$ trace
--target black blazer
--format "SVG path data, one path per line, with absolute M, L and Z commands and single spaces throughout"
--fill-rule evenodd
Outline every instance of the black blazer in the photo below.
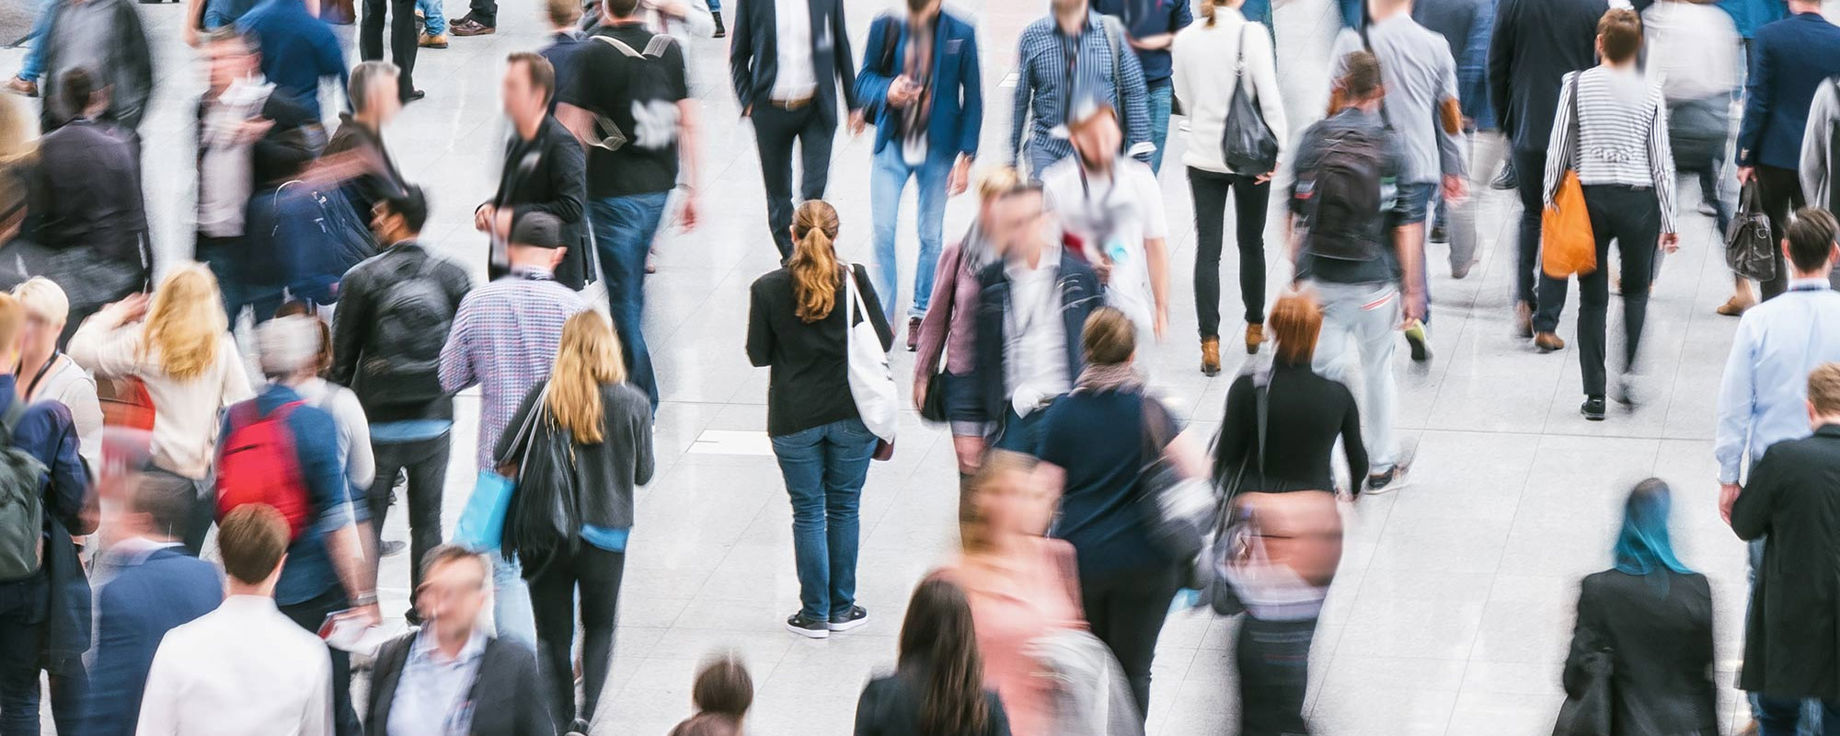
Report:
M 1003 261 L 999 260 L 986 266 L 979 275 L 980 289 L 976 315 L 975 364 L 986 421 L 1002 422 L 1011 398 L 1007 389 L 1007 316 L 1011 308 L 1011 283 Z M 1076 381 L 1084 366 L 1081 343 L 1081 336 L 1086 319 L 1094 309 L 1103 305 L 1101 286 L 1094 269 L 1078 259 L 1062 254 L 1055 288 L 1061 299 L 1061 314 L 1067 345 L 1068 377 Z
M 1731 509 L 1733 531 L 1746 540 L 1768 537 L 1752 588 L 1751 612 L 1747 622 L 1741 688 L 1779 698 L 1840 699 L 1840 581 L 1836 554 L 1840 554 L 1840 425 L 1827 425 L 1808 438 L 1773 444 L 1752 470 L 1749 482 Z
M 735 9 L 730 52 L 731 77 L 737 98 L 743 110 L 767 102 L 777 76 L 777 14 L 774 0 L 737 0 Z M 815 105 L 827 121 L 834 125 L 838 119 L 836 105 L 839 81 L 845 107 L 853 112 L 861 108 L 855 92 L 855 69 L 841 0 L 810 0 L 813 47 L 811 51 L 817 85 Z
M 474 709 L 469 734 L 475 736 L 554 736 L 556 731 L 547 709 L 547 699 L 532 651 L 520 645 L 494 638 L 488 640 L 475 681 L 467 696 Z M 365 720 L 365 736 L 386 736 L 390 711 L 406 660 L 418 634 L 413 631 L 384 644 L 375 660 Z
M 1607 0 L 1499 0 L 1489 55 L 1489 83 L 1495 116 L 1516 151 L 1541 152 L 1547 148 L 1564 74 L 1594 66 L 1596 25 L 1608 8 Z
M 540 125 L 530 147 L 522 149 L 515 133 L 506 145 L 505 160 L 495 195 L 487 204 L 512 209 L 514 221 L 530 211 L 551 214 L 563 223 L 562 238 L 568 249 L 555 274 L 557 282 L 579 291 L 592 276 L 586 269 L 588 244 L 584 214 L 586 193 L 586 155 L 579 141 L 554 116 L 547 116 Z M 495 280 L 509 271 L 493 265 L 488 258 L 488 280 Z
M 41 138 L 29 216 L 36 225 L 35 241 L 53 250 L 87 246 L 111 260 L 138 264 L 147 263 L 147 224 L 137 141 L 132 131 L 110 123 L 77 119 Z
M 1613 736 L 1717 736 L 1716 692 L 1712 679 L 1713 654 L 1713 615 L 1709 583 L 1702 574 L 1664 571 L 1641 577 L 1612 570 L 1591 574 L 1582 581 L 1574 636 L 1562 678 L 1568 694 L 1580 695 L 1587 681 L 1583 665 L 1587 654 L 1606 649 L 1612 654 Z

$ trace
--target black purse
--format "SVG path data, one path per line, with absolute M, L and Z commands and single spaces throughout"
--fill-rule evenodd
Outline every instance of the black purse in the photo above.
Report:
M 1553 733 L 1556 736 L 1612 736 L 1612 681 L 1613 667 L 1610 651 L 1598 650 L 1586 655 L 1582 663 L 1586 678 L 1578 695 L 1569 695 L 1560 709 Z
M 1776 245 L 1771 236 L 1769 221 L 1758 201 L 1757 185 L 1754 181 L 1744 185 L 1741 190 L 1739 211 L 1729 224 L 1725 239 L 1726 261 L 1729 268 L 1736 274 L 1744 278 L 1765 281 L 1773 279 L 1777 271 Z
M 945 372 L 934 372 L 927 380 L 926 394 L 919 410 L 920 416 L 924 421 L 935 423 L 944 423 L 948 421 L 945 398 L 947 378 Z
M 530 438 L 526 440 L 530 445 L 518 472 L 513 500 L 506 516 L 502 551 L 506 557 L 522 559 L 525 579 L 534 578 L 559 551 L 573 551 L 577 547 L 581 525 L 575 469 L 574 442 L 571 433 L 559 425 L 543 405 L 532 408 L 538 415 Z
M 1239 51 L 1235 69 L 1236 84 L 1225 120 L 1221 143 L 1224 163 L 1235 173 L 1252 176 L 1268 173 L 1275 170 L 1279 154 L 1279 142 L 1261 113 L 1262 103 L 1254 103 L 1246 91 L 1247 79 L 1244 72 L 1245 27 L 1242 27 Z

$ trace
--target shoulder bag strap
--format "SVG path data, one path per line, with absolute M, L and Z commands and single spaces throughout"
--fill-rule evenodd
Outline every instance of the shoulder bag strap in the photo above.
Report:
M 1119 39 L 1123 31 L 1118 21 L 1109 16 L 1101 15 L 1101 26 L 1111 51 L 1112 61 L 1112 79 L 1114 90 L 1114 102 L 1121 129 L 1125 134 L 1122 138 L 1122 145 L 1129 146 L 1128 116 L 1125 112 L 1124 83 L 1122 76 L 1122 60 L 1123 46 Z
M 0 414 L 0 432 L 4 432 L 4 436 L 0 438 L 8 446 L 12 446 L 14 433 L 22 418 L 26 408 L 25 399 L 15 398 L 5 411 Z
M 1263 456 L 1266 452 L 1267 438 L 1267 429 L 1269 410 L 1270 379 L 1268 379 L 1267 384 L 1261 387 L 1255 386 L 1257 422 L 1257 434 L 1258 446 L 1257 463 L 1261 477 L 1265 474 Z
M 1573 72 L 1572 79 L 1573 83 L 1568 104 L 1571 112 L 1570 135 L 1570 143 L 1569 150 L 1564 153 L 1572 168 L 1576 170 L 1581 149 L 1581 124 L 1578 103 L 1579 88 L 1582 83 L 1582 71 Z

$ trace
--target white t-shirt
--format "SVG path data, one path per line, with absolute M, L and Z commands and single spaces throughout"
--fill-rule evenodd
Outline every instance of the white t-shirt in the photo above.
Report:
M 1078 154 L 1066 158 L 1047 168 L 1041 177 L 1045 195 L 1067 231 L 1078 236 L 1085 245 L 1087 261 L 1098 262 L 1101 257 L 1112 263 L 1105 290 L 1107 304 L 1125 313 L 1143 332 L 1153 329 L 1155 303 L 1147 261 L 1145 241 L 1168 237 L 1168 226 L 1158 183 L 1148 164 L 1124 157 L 1115 162 L 1111 177 L 1084 172 Z

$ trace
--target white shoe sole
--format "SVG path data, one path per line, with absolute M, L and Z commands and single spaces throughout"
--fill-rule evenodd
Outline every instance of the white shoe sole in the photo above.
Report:
M 852 630 L 861 626 L 868 622 L 868 617 L 863 618 L 841 623 L 828 623 L 828 629 L 832 632 L 844 632 Z
M 811 639 L 827 639 L 830 633 L 830 629 L 819 629 L 815 630 L 794 626 L 788 622 L 785 627 L 790 632 L 803 637 Z

